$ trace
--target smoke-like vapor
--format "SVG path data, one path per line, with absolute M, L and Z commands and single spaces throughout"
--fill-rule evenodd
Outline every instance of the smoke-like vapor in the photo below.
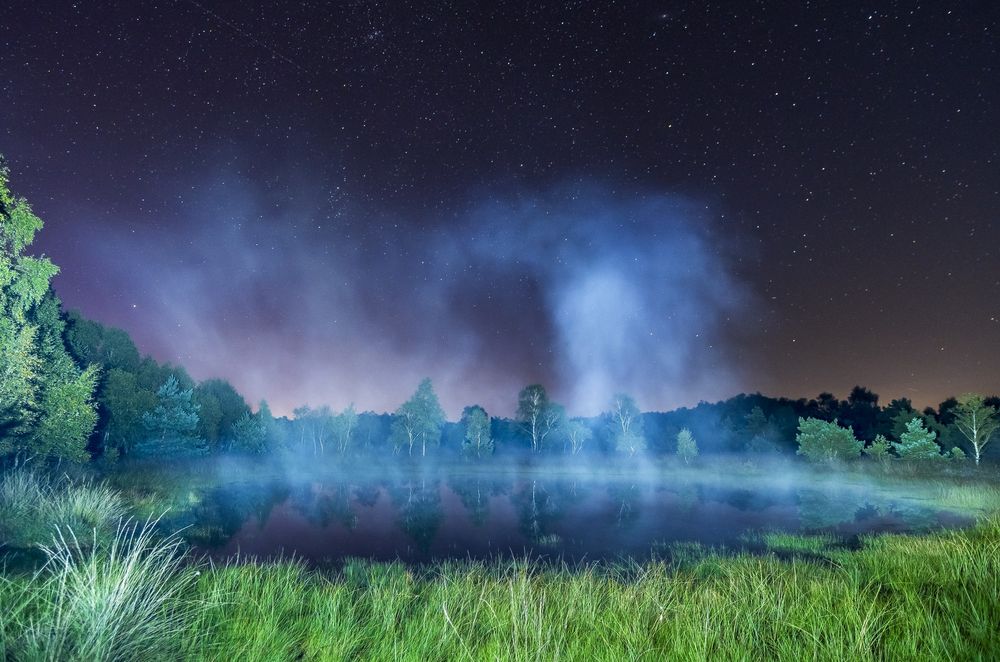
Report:
M 729 272 L 728 245 L 714 234 L 714 221 L 704 206 L 678 197 L 637 192 L 617 193 L 595 186 L 556 190 L 531 198 L 517 196 L 470 203 L 472 211 L 448 222 L 360 206 L 338 206 L 331 215 L 327 199 L 307 187 L 293 200 L 271 200 L 256 186 L 229 177 L 181 200 L 171 228 L 144 228 L 126 237 L 98 231 L 82 249 L 90 281 L 77 287 L 112 287 L 119 304 L 97 318 L 129 329 L 145 352 L 186 365 L 194 377 L 226 376 L 253 401 L 265 397 L 279 414 L 305 403 L 390 411 L 407 398 L 424 375 L 433 379 L 447 413 L 454 418 L 464 405 L 479 402 L 495 415 L 512 415 L 519 388 L 540 381 L 575 414 L 597 414 L 616 390 L 631 392 L 645 409 L 661 409 L 732 394 L 740 387 L 729 350 L 747 296 Z
M 726 263 L 727 243 L 712 236 L 710 219 L 702 208 L 679 197 L 656 195 L 619 195 L 593 188 L 584 195 L 576 190 L 558 190 L 549 196 L 513 206 L 496 205 L 475 215 L 470 235 L 491 227 L 489 240 L 474 242 L 486 260 L 493 256 L 501 270 L 516 265 L 538 282 L 556 336 L 552 347 L 562 392 L 572 410 L 589 415 L 602 410 L 616 391 L 635 393 L 646 408 L 661 409 L 710 395 L 729 394 L 736 386 L 734 369 L 725 350 L 729 338 L 722 324 L 742 311 L 748 295 L 731 277 Z

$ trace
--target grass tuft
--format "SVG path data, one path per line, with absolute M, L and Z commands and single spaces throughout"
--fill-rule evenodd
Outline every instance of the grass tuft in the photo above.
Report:
M 182 541 L 175 536 L 160 538 L 155 533 L 156 520 L 148 520 L 143 524 L 122 521 L 109 544 L 82 544 L 71 530 L 59 530 L 52 544 L 42 547 L 48 561 L 31 582 L 22 583 L 20 592 L 15 595 L 16 615 L 6 629 L 18 630 L 7 645 L 15 660 L 86 660 L 173 659 L 182 635 L 197 608 L 188 595 L 198 571 L 183 567 Z

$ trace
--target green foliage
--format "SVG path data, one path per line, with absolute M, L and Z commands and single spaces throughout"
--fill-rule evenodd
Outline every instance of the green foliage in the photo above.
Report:
M 972 446 L 974 459 L 977 465 L 980 461 L 983 448 L 989 443 L 1000 424 L 996 408 L 986 404 L 982 395 L 970 393 L 960 397 L 954 410 L 954 426 L 965 440 Z
M 35 351 L 36 328 L 29 325 L 15 325 L 13 319 L 0 316 L 0 455 L 12 454 L 19 439 L 31 431 L 38 417 L 41 359 Z
M 267 434 L 265 425 L 259 416 L 246 412 L 232 427 L 229 448 L 234 451 L 260 455 L 267 452 Z
M 257 414 L 265 431 L 266 442 L 270 450 L 285 450 L 287 446 L 287 436 L 284 430 L 279 428 L 272 414 L 269 406 L 266 400 L 261 400 L 258 406 L 258 410 Z
M 872 442 L 862 450 L 867 457 L 880 462 L 884 462 L 890 460 L 890 443 L 884 435 L 878 434 Z
M 7 546 L 22 548 L 33 547 L 51 541 L 56 526 L 64 530 L 72 529 L 100 536 L 110 533 L 127 510 L 121 494 L 102 483 L 95 483 L 88 480 L 79 481 L 61 480 L 54 483 L 39 474 L 21 469 L 0 476 L 0 537 Z M 85 542 L 93 542 L 89 537 Z
M 745 450 L 751 453 L 772 453 L 778 450 L 771 440 L 773 433 L 773 425 L 761 407 L 757 404 L 744 418 L 744 429 L 743 433 L 746 437 Z
M 901 441 L 892 445 L 897 456 L 901 459 L 915 461 L 937 460 L 942 458 L 941 449 L 935 441 L 936 433 L 925 428 L 924 423 L 919 417 L 914 417 L 907 425 L 907 429 L 901 436 Z
M 98 368 L 92 365 L 81 373 L 70 379 L 56 378 L 50 380 L 41 403 L 41 415 L 32 440 L 31 452 L 46 459 L 65 459 L 77 462 L 88 460 L 87 443 L 97 421 L 97 415 L 92 398 L 98 378 Z
M 152 412 L 157 405 L 158 401 L 155 391 L 140 387 L 138 375 L 120 368 L 112 368 L 108 373 L 99 392 L 99 399 L 105 419 L 104 435 L 101 441 L 106 456 L 112 458 L 129 453 L 136 442 L 145 436 L 146 429 L 143 423 L 143 416 L 148 412 Z
M 293 409 L 296 437 L 296 442 L 301 450 L 305 450 L 307 442 L 314 455 L 321 455 L 325 453 L 326 443 L 329 439 L 333 429 L 333 416 L 328 406 L 312 409 L 307 405 Z
M 8 190 L 8 170 L 0 161 L 0 455 L 18 454 L 35 459 L 80 461 L 87 458 L 86 443 L 96 421 L 95 406 L 91 398 L 99 374 L 96 368 L 78 369 L 63 342 L 64 323 L 58 299 L 50 291 L 50 280 L 59 270 L 46 258 L 36 258 L 23 254 L 43 225 L 23 198 L 17 198 Z
M 683 428 L 678 434 L 676 438 L 677 446 L 676 452 L 678 457 L 686 464 L 690 464 L 698 455 L 698 450 L 696 441 L 691 431 L 687 428 Z
M 338 574 L 311 572 L 300 562 L 246 562 L 205 568 L 199 576 L 175 563 L 171 554 L 132 564 L 139 571 L 129 583 L 107 556 L 81 556 L 98 571 L 81 573 L 88 581 L 61 574 L 70 590 L 61 597 L 45 575 L 21 584 L 0 584 L 7 658 L 23 659 L 31 633 L 65 633 L 59 623 L 75 622 L 85 626 L 71 636 L 41 639 L 58 659 L 108 659 L 112 650 L 129 659 L 160 655 L 167 659 L 215 659 L 222 654 L 236 660 L 337 659 L 431 659 L 466 660 L 757 659 L 776 660 L 995 659 L 997 623 L 1000 619 L 995 579 L 1000 573 L 1000 520 L 993 516 L 973 529 L 922 536 L 889 535 L 862 539 L 858 550 L 841 550 L 830 536 L 764 538 L 792 557 L 715 554 L 710 550 L 693 550 L 681 563 L 653 562 L 622 567 L 593 564 L 571 568 L 522 561 L 449 563 L 420 572 L 398 563 L 349 562 Z M 121 605 L 106 599 L 111 585 L 124 595 Z M 136 585 L 148 586 L 149 603 L 139 603 Z M 803 561 L 802 554 L 823 556 L 828 562 Z M 130 546 L 151 553 L 152 537 L 146 545 Z M 100 647 L 82 645 L 95 639 L 105 643 Z
M 227 435 L 231 433 L 236 422 L 249 413 L 250 409 L 244 399 L 229 382 L 221 379 L 209 379 L 198 384 L 193 390 L 193 400 L 198 406 L 199 423 L 197 431 L 198 436 L 206 440 L 210 449 L 218 449 L 227 445 Z
M 420 384 L 413 396 L 394 412 L 391 428 L 390 438 L 397 449 L 405 445 L 408 450 L 408 454 L 412 455 L 414 445 L 420 445 L 421 457 L 426 455 L 427 447 L 436 445 L 440 442 L 442 426 L 444 422 L 444 413 L 433 390 L 431 380 L 425 378 Z
M 12 659 L 37 660 L 71 660 L 103 662 L 138 659 L 179 659 L 180 634 L 198 607 L 187 598 L 199 572 L 183 566 L 183 541 L 174 535 L 163 539 L 157 534 L 155 520 L 141 524 L 123 523 L 109 543 L 89 549 L 83 535 L 79 537 L 72 531 L 61 530 L 52 544 L 42 547 L 48 560 L 41 574 L 11 597 L 13 619 L 17 626 L 7 644 Z
M 835 421 L 830 422 L 814 418 L 800 418 L 798 432 L 795 438 L 799 446 L 797 454 L 802 455 L 812 462 L 829 462 L 855 459 L 860 455 L 863 443 L 857 439 L 851 429 L 839 426 Z
M 492 454 L 494 450 L 494 444 L 491 437 L 490 424 L 490 418 L 484 408 L 478 405 L 474 405 L 464 408 L 461 423 L 465 431 L 462 452 L 468 456 L 478 458 L 484 457 Z
M 139 370 L 141 359 L 139 352 L 134 343 L 125 331 L 115 328 L 107 327 L 97 322 L 85 319 L 75 312 L 70 312 L 67 316 L 67 326 L 65 334 L 66 344 L 69 351 L 80 364 L 100 364 L 106 372 L 117 369 L 129 373 L 134 373 Z
M 150 436 L 135 447 L 134 454 L 142 456 L 162 456 L 199 455 L 206 452 L 204 442 L 195 434 L 198 427 L 198 405 L 192 401 L 192 389 L 181 390 L 177 379 L 172 374 L 157 391 L 158 403 L 154 410 L 143 414 L 143 424 Z
M 948 455 L 948 459 L 953 461 L 960 462 L 966 460 L 967 456 L 965 452 L 959 447 L 955 446 L 951 450 Z

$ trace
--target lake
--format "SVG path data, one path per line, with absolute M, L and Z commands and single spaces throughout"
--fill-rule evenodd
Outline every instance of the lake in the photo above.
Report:
M 221 560 L 241 555 L 268 558 L 296 556 L 315 566 L 337 564 L 350 557 L 417 564 L 439 560 L 530 557 L 570 562 L 667 557 L 679 542 L 752 551 L 762 549 L 758 539 L 763 532 L 833 533 L 850 547 L 861 534 L 881 532 L 916 532 L 970 524 L 971 519 L 932 507 L 929 503 L 884 489 L 811 480 L 780 481 L 763 478 L 751 481 L 718 477 L 672 481 L 670 477 L 648 478 L 500 474 L 496 477 L 456 470 L 387 477 L 234 480 L 202 489 L 188 499 L 193 505 L 168 519 L 166 526 L 183 527 L 196 552 Z

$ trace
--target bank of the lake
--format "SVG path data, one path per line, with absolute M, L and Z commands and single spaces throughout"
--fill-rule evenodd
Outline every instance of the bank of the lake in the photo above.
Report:
M 405 660 L 836 659 L 995 659 L 1000 652 L 1000 493 L 986 470 L 958 475 L 909 475 L 904 471 L 880 476 L 884 485 L 926 492 L 930 501 L 974 515 L 974 527 L 923 534 L 862 536 L 856 549 L 846 549 L 828 536 L 799 536 L 773 532 L 761 535 L 764 553 L 733 553 L 693 545 L 677 546 L 665 560 L 559 566 L 520 562 L 453 562 L 420 566 L 352 561 L 334 569 L 311 569 L 301 562 L 258 563 L 244 559 L 223 565 L 192 562 L 179 540 L 149 528 L 117 535 L 112 531 L 96 553 L 84 545 L 50 545 L 51 563 L 38 574 L 9 574 L 0 583 L 2 654 L 9 659 L 217 659 L 278 660 L 401 659 Z M 869 471 L 841 474 L 841 481 L 871 481 Z

